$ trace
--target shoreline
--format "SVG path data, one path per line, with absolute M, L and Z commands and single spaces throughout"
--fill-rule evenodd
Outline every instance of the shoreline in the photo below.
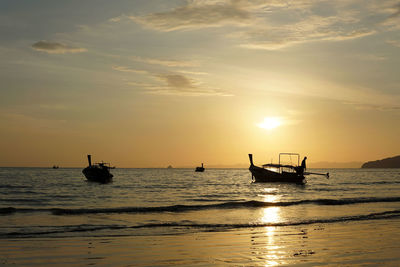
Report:
M 235 230 L 187 233 L 176 235 L 163 234 L 159 235 L 142 235 L 118 237 L 105 237 L 34 238 L 0 239 L 0 264 L 5 265 L 89 265 L 128 265 L 132 264 L 136 266 L 199 265 L 226 265 L 259 266 L 290 265 L 294 264 L 307 265 L 361 265 L 366 264 L 395 265 L 400 264 L 400 257 L 398 253 L 400 249 L 400 219 L 353 222 L 329 224 L 320 224 L 280 227 L 249 228 Z

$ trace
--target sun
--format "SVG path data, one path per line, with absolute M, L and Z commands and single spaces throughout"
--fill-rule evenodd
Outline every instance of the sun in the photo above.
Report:
M 280 118 L 276 117 L 265 117 L 262 123 L 257 124 L 257 126 L 264 129 L 271 130 L 276 128 L 282 125 L 282 120 Z

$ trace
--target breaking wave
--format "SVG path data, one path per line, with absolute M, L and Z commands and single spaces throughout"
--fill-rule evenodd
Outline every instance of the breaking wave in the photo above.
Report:
M 0 215 L 7 215 L 19 212 L 49 212 L 54 215 L 73 215 L 96 214 L 102 213 L 102 214 L 125 213 L 150 213 L 173 212 L 182 212 L 203 210 L 212 209 L 229 209 L 252 208 L 275 207 L 282 207 L 300 205 L 347 205 L 367 203 L 392 202 L 400 202 L 400 197 L 388 197 L 384 198 L 355 198 L 333 199 L 321 199 L 305 200 L 282 202 L 245 201 L 233 201 L 213 204 L 201 205 L 179 205 L 150 207 L 126 207 L 104 208 L 80 208 L 72 209 L 62 208 L 40 209 L 23 209 L 11 207 L 0 208 Z
M 400 218 L 400 210 L 391 210 L 393 211 L 388 211 L 363 215 L 347 216 L 322 219 L 315 219 L 289 222 L 267 223 L 243 223 L 233 224 L 197 223 L 189 221 L 175 222 L 169 222 L 151 223 L 136 225 L 90 225 L 86 224 L 80 225 L 53 226 L 49 227 L 50 229 L 39 231 L 18 231 L 18 229 L 7 233 L 0 233 L 0 238 L 25 237 L 43 237 L 41 236 L 63 235 L 63 236 L 81 232 L 93 232 L 106 231 L 105 235 L 110 236 L 132 235 L 136 234 L 128 231 L 130 230 L 148 228 L 172 228 L 177 229 L 181 228 L 188 229 L 196 229 L 202 231 L 221 231 L 233 229 L 248 228 L 271 227 L 297 226 L 301 225 L 322 224 L 342 222 L 388 219 Z M 38 227 L 42 229 L 46 227 Z M 117 233 L 113 231 L 120 231 Z

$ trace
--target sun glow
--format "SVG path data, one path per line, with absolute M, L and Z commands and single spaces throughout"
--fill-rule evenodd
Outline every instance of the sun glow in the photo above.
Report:
M 281 124 L 282 126 L 282 120 L 280 118 L 276 117 L 265 117 L 262 123 L 257 124 L 257 126 L 264 129 L 271 130 L 280 126 Z

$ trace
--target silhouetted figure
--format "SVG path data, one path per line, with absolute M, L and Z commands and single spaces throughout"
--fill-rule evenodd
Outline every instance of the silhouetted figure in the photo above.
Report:
M 298 175 L 304 175 L 304 171 L 306 170 L 306 161 L 307 157 L 303 157 L 305 158 L 303 159 L 300 166 L 295 167 L 295 170 Z
M 307 157 L 303 157 L 305 158 L 302 160 L 301 166 L 304 172 L 306 169 L 306 161 Z

